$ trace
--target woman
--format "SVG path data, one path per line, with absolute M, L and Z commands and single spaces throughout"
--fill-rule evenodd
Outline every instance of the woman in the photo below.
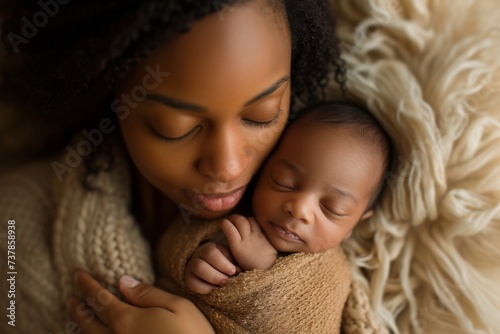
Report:
M 154 1 L 101 2 L 75 0 L 15 5 L 4 25 L 3 40 L 11 51 L 23 55 L 20 68 L 9 77 L 9 87 L 43 114 L 80 133 L 56 160 L 40 162 L 3 179 L 0 203 L 1 218 L 16 220 L 18 253 L 27 254 L 17 259 L 20 274 L 17 280 L 19 304 L 15 329 L 21 332 L 57 331 L 93 333 L 176 332 L 211 333 L 211 326 L 197 309 L 187 300 L 166 293 L 123 274 L 147 275 L 139 260 L 156 241 L 156 237 L 177 215 L 182 214 L 188 224 L 190 215 L 211 219 L 225 215 L 236 207 L 251 179 L 280 136 L 290 112 L 290 104 L 309 103 L 320 99 L 333 63 L 337 81 L 342 82 L 343 70 L 337 41 L 332 36 L 332 24 L 325 1 L 284 1 L 274 0 L 170 2 Z M 78 271 L 75 277 L 77 290 L 73 290 L 70 280 L 75 268 L 84 268 L 102 282 L 114 283 L 120 277 L 120 290 L 128 302 L 120 301 L 87 274 Z M 108 248 L 128 248 L 134 248 L 117 268 Z M 129 243 L 137 225 L 145 237 L 145 246 Z M 127 223 L 128 233 L 105 239 L 103 235 L 117 235 L 117 227 Z M 64 299 L 75 323 L 62 315 Z M 26 257 L 36 249 L 36 261 Z M 78 293 L 79 299 L 68 296 Z

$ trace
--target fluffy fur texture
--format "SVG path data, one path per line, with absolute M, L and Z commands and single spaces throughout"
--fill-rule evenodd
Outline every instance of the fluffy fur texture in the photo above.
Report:
M 500 291 L 500 249 L 495 245 L 500 238 L 500 40 L 500 9 L 497 1 L 443 1 L 332 0 L 348 62 L 348 87 L 352 95 L 371 110 L 387 130 L 394 141 L 396 162 L 376 214 L 369 223 L 360 225 L 345 247 L 354 265 L 359 267 L 356 279 L 371 291 L 372 304 L 380 318 L 396 333 L 500 333 Z

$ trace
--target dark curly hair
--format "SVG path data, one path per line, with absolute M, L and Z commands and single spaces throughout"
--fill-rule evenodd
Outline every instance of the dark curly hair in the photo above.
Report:
M 94 125 L 106 114 L 111 115 L 110 104 L 115 83 L 127 74 L 131 68 L 158 46 L 171 38 L 188 30 L 193 22 L 228 6 L 233 6 L 249 0 L 115 0 L 108 1 L 92 0 L 25 0 L 21 1 L 11 1 L 3 5 L 7 17 L 2 26 L 2 40 L 8 50 L 19 57 L 20 65 L 15 70 L 5 73 L 5 86 L 23 101 L 35 107 L 45 117 L 75 130 Z M 276 10 L 286 12 L 292 41 L 292 112 L 295 105 L 312 103 L 321 99 L 332 75 L 342 88 L 345 80 L 345 68 L 340 55 L 340 44 L 334 33 L 334 23 L 326 0 L 266 0 Z
M 176 35 L 188 30 L 192 22 L 227 6 L 231 6 L 247 0 L 197 1 L 134 0 L 111 1 L 49 0 L 44 3 L 53 5 L 43 8 L 37 0 L 12 2 L 9 18 L 3 23 L 2 39 L 10 53 L 22 53 L 22 65 L 14 74 L 8 76 L 8 87 L 25 101 L 34 105 L 45 116 L 62 121 L 86 123 L 100 117 L 109 107 L 113 87 L 118 77 L 126 74 L 130 68 L 156 47 Z M 333 32 L 334 26 L 326 0 L 267 0 L 280 3 L 284 1 L 292 39 L 292 95 L 306 104 L 310 101 L 320 99 L 323 88 L 327 85 L 332 64 L 336 80 L 341 84 L 344 80 L 344 68 L 340 55 L 339 44 Z M 26 38 L 27 22 L 31 23 L 36 29 L 31 38 Z

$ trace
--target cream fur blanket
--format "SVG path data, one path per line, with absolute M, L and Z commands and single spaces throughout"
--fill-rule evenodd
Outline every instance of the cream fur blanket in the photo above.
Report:
M 339 27 L 349 68 L 348 87 L 353 96 L 374 113 L 392 137 L 397 153 L 393 173 L 387 180 L 387 188 L 376 214 L 370 222 L 359 226 L 345 248 L 353 263 L 364 270 L 358 277 L 370 292 L 372 304 L 378 316 L 396 333 L 500 333 L 500 248 L 496 246 L 500 236 L 500 5 L 498 1 L 440 0 L 394 1 L 382 0 L 331 0 L 335 16 L 340 20 Z

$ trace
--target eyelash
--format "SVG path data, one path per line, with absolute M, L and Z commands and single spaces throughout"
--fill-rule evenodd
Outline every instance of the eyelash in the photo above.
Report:
M 278 186 L 286 189 L 290 191 L 294 190 L 294 188 L 289 186 L 286 186 L 278 182 L 271 176 L 270 176 L 273 183 Z
M 148 125 L 149 130 L 154 136 L 162 141 L 169 143 L 177 143 L 181 142 L 198 130 L 200 126 L 196 127 L 187 134 L 177 138 L 170 138 L 160 135 L 152 126 Z M 254 127 L 265 128 L 269 128 L 277 124 L 281 117 L 283 109 L 279 109 L 277 114 L 272 120 L 264 122 L 259 122 L 247 120 L 241 120 L 245 123 L 249 125 Z
M 148 127 L 152 134 L 157 138 L 162 141 L 169 143 L 178 143 L 183 141 L 189 137 L 199 130 L 200 126 L 196 127 L 186 134 L 180 137 L 175 138 L 171 138 L 160 135 L 154 128 L 148 125 Z
M 327 211 L 327 215 L 328 214 L 332 215 L 338 218 L 341 218 L 347 215 L 343 214 L 345 215 L 342 215 L 337 213 L 333 211 L 332 211 L 325 206 L 324 205 L 320 205 L 322 206 L 324 211 Z
M 277 124 L 279 121 L 282 115 L 283 109 L 279 109 L 277 114 L 272 120 L 264 122 L 260 122 L 243 119 L 242 121 L 246 124 L 247 124 L 254 127 L 263 128 L 269 128 Z
M 332 216 L 339 219 L 344 217 L 347 215 L 343 214 L 339 214 L 327 208 L 325 205 L 321 204 L 320 205 L 322 208 L 322 210 L 326 216 Z M 288 186 L 283 185 L 278 182 L 271 176 L 271 179 L 274 184 L 278 186 L 286 189 L 289 191 L 293 191 L 294 189 Z

